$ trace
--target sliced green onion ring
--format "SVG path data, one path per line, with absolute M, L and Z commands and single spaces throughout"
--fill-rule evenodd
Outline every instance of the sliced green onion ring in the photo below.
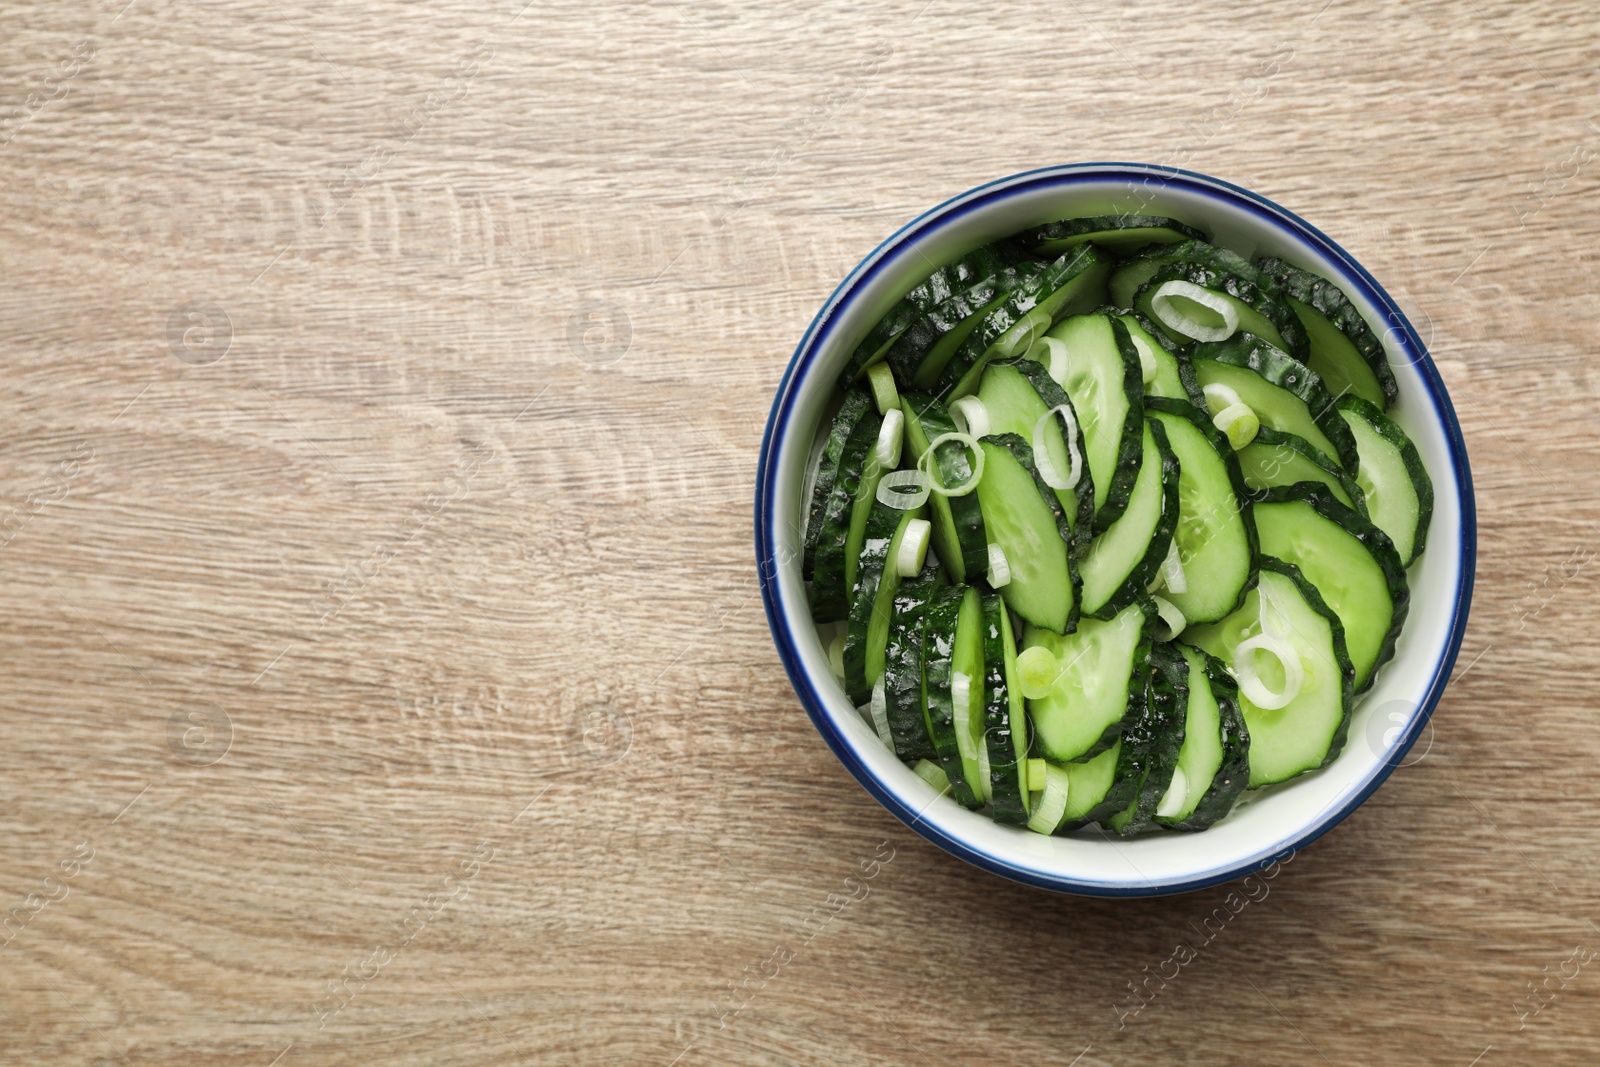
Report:
M 1219 383 L 1213 383 L 1204 386 L 1202 390 L 1208 413 L 1214 416 L 1226 408 L 1243 403 L 1242 399 L 1237 392 L 1227 385 Z
M 959 432 L 979 439 L 989 434 L 991 426 L 988 410 L 983 401 L 977 395 L 966 395 L 951 404 L 949 412 L 952 421 Z
M 1047 336 L 1037 340 L 1029 349 L 1024 357 L 1044 365 L 1052 379 L 1060 383 L 1065 379 L 1070 360 L 1069 348 L 1062 339 Z
M 1032 806 L 1032 811 L 1027 824 L 1029 829 L 1041 834 L 1049 835 L 1059 828 L 1064 818 L 1069 795 L 1070 777 L 1064 769 L 1045 762 L 1043 793 Z
M 1265 632 L 1238 644 L 1233 653 L 1233 671 L 1242 694 L 1260 709 L 1269 711 L 1278 710 L 1288 705 L 1299 693 L 1304 681 L 1304 669 L 1299 655 L 1292 645 L 1281 637 Z M 1278 660 L 1285 676 L 1282 690 L 1275 691 L 1267 686 L 1258 673 L 1255 657 L 1260 654 L 1269 655 Z
M 1187 582 L 1176 538 L 1170 544 L 1168 553 L 1161 566 L 1160 575 L 1161 583 L 1167 591 L 1176 594 L 1184 594 L 1187 590 Z
M 1185 617 L 1177 607 L 1163 597 L 1157 596 L 1152 598 L 1156 606 L 1161 624 L 1156 633 L 1156 640 L 1163 642 L 1172 641 L 1183 632 L 1187 623 Z
M 948 497 L 960 497 L 971 493 L 982 479 L 985 460 L 985 453 L 974 436 L 965 433 L 955 432 L 940 435 L 932 441 L 919 459 L 916 468 L 926 480 L 931 492 Z M 967 447 L 974 456 L 973 473 L 967 480 L 953 489 L 945 487 L 933 472 L 932 459 L 937 449 L 943 444 L 950 441 L 957 441 Z
M 948 777 L 942 767 L 926 759 L 920 759 L 912 768 L 914 773 L 941 794 L 950 789 Z
M 1157 366 L 1154 355 L 1144 338 L 1136 334 L 1130 334 L 1130 338 L 1139 358 L 1141 369 L 1142 383 L 1147 386 L 1151 383 L 1157 373 Z
M 1176 816 L 1183 810 L 1187 795 L 1187 777 L 1181 767 L 1176 767 L 1172 779 L 1158 806 L 1155 814 L 1162 818 L 1170 818 Z
M 1238 313 L 1230 300 L 1225 296 L 1184 280 L 1175 279 L 1161 283 L 1152 295 L 1151 310 L 1161 323 L 1183 335 L 1204 342 L 1222 341 L 1233 335 L 1238 329 Z M 1182 305 L 1179 300 L 1214 313 L 1221 323 L 1201 321 Z
M 898 549 L 896 563 L 897 571 L 901 577 L 913 577 L 921 573 L 925 564 L 931 535 L 931 523 L 925 519 L 912 519 L 907 524 Z
M 1045 787 L 1047 761 L 1041 758 L 1028 758 L 1025 762 L 1027 787 L 1030 792 L 1041 792 Z
M 999 544 L 991 542 L 987 545 L 988 559 L 988 581 L 992 588 L 999 589 L 1009 584 L 1011 577 L 1010 566 L 1003 549 Z
M 1260 424 L 1259 418 L 1249 406 L 1242 403 L 1230 405 L 1219 412 L 1213 418 L 1213 423 L 1227 438 L 1232 448 L 1236 451 L 1242 449 L 1253 441 L 1259 432 Z
M 1035 463 L 1041 478 L 1049 488 L 1060 490 L 1074 489 L 1081 479 L 1083 463 L 1079 447 L 1080 431 L 1075 413 L 1070 404 L 1063 404 L 1050 409 L 1037 420 L 1032 435 L 1032 445 Z M 1048 439 L 1043 435 L 1047 425 L 1059 415 L 1065 425 L 1063 437 L 1069 456 L 1069 471 L 1064 477 L 1056 470 L 1047 447 Z
M 886 469 L 893 469 L 899 465 L 902 452 L 904 433 L 904 414 L 898 407 L 888 411 L 884 416 L 876 446 L 876 456 L 881 466 Z
M 886 700 L 884 680 L 880 678 L 873 688 L 869 708 L 870 716 L 874 727 L 881 741 L 893 752 L 894 746 L 893 739 L 888 725 L 886 709 Z
M 1021 688 L 1025 699 L 1038 700 L 1049 695 L 1060 669 L 1057 658 L 1048 647 L 1038 645 L 1021 650 L 1016 659 Z
M 880 479 L 875 495 L 877 501 L 888 507 L 900 510 L 911 510 L 919 507 L 927 501 L 930 493 L 928 481 L 919 469 L 890 471 Z
M 1035 307 L 1028 312 L 996 340 L 994 347 L 996 354 L 1001 358 L 1009 358 L 1029 350 L 1039 337 L 1053 325 L 1053 319 L 1050 313 L 1043 308 Z

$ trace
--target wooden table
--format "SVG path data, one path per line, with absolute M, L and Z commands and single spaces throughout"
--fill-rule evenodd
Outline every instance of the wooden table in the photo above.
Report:
M 1093 1064 L 1588 1065 L 1600 1040 L 1595 683 L 1596 337 L 1597 25 L 1586 3 L 1433 2 L 912 4 L 717 4 L 96 0 L 6 5 L 0 21 L 1 448 L 0 914 L 0 1061 L 9 1064 Z M 1453 391 L 1475 465 L 1481 538 L 1476 605 L 1457 675 L 1413 764 L 1283 873 L 1136 1016 L 1129 997 L 1231 890 L 1127 904 L 1053 896 L 972 870 L 904 829 L 850 780 L 810 727 L 777 662 L 755 589 L 749 513 L 759 437 L 773 388 L 806 321 L 841 276 L 885 235 L 928 205 L 988 178 L 1049 162 L 1111 158 L 1180 162 L 1262 191 L 1323 227 L 1383 279 L 1420 324 Z

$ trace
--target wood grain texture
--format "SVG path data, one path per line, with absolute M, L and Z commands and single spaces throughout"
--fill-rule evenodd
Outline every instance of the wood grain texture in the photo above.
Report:
M 1562 964 L 1600 948 L 1595 699 L 1597 459 L 1596 20 L 1578 0 L 965 3 L 618 3 L 56 0 L 0 5 L 0 455 L 0 917 L 0 1064 L 940 1064 L 1591 1064 L 1600 1038 L 1600 965 Z M 1262 191 L 1323 227 L 1385 281 L 1420 324 L 1453 391 L 1475 467 L 1482 565 L 1462 663 L 1416 761 L 1289 867 L 1135 1017 L 1117 1011 L 1230 890 L 1130 904 L 1056 897 L 971 870 L 901 827 L 848 778 L 807 722 L 775 656 L 755 591 L 749 516 L 760 428 L 789 352 L 824 295 L 881 238 L 928 206 L 981 181 L 1048 162 L 1118 158 L 1179 162 Z M 1276 53 L 1282 72 L 1242 93 L 1259 61 Z

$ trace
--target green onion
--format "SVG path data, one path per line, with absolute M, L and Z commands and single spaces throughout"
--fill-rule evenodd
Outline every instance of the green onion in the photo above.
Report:
M 1244 402 L 1235 390 L 1220 383 L 1214 383 L 1204 387 L 1203 391 L 1208 412 L 1213 416 L 1213 425 L 1226 436 L 1235 452 L 1252 442 L 1260 429 L 1260 422 L 1254 411 Z
M 926 479 L 919 470 L 900 470 L 890 472 L 882 477 L 875 492 L 876 500 L 887 507 L 903 510 L 913 510 L 928 501 L 929 489 Z
M 1011 577 L 1010 566 L 1002 547 L 996 543 L 990 542 L 987 547 L 988 555 L 988 581 L 993 588 L 999 589 L 1009 584 Z
M 899 409 L 899 395 L 891 368 L 888 363 L 880 362 L 869 368 L 867 373 L 868 379 L 879 413 L 886 416 L 890 410 Z
M 873 725 L 880 739 L 884 745 L 893 750 L 894 745 L 887 719 L 885 685 L 881 677 L 874 685 L 868 708 Z
M 876 446 L 876 457 L 883 468 L 891 470 L 898 467 L 902 452 L 904 432 L 904 416 L 902 411 L 897 407 L 885 413 Z
M 1070 353 L 1065 341 L 1047 336 L 1039 339 L 1030 347 L 1025 358 L 1038 362 L 1045 366 L 1050 376 L 1059 383 L 1065 380 L 1070 360 Z
M 1045 788 L 1048 764 L 1043 758 L 1029 758 L 1026 762 L 1028 787 L 1030 791 L 1037 792 L 1041 791 Z
M 1241 403 L 1228 406 L 1214 416 L 1213 423 L 1227 438 L 1232 448 L 1236 451 L 1242 449 L 1254 440 L 1260 430 L 1260 421 L 1254 411 L 1247 405 Z
M 1175 767 L 1172 779 L 1157 808 L 1155 815 L 1161 818 L 1171 818 L 1183 811 L 1187 796 L 1187 778 L 1181 767 Z
M 1037 420 L 1032 435 L 1032 443 L 1034 459 L 1042 480 L 1052 489 L 1063 490 L 1074 489 L 1081 479 L 1083 461 L 1078 445 L 1080 433 L 1075 412 L 1069 404 L 1062 404 L 1050 409 Z M 1047 448 L 1048 439 L 1042 435 L 1046 425 L 1054 420 L 1059 414 L 1065 425 L 1063 439 L 1068 450 L 1069 470 L 1064 476 L 1058 472 Z
M 931 523 L 925 519 L 914 519 L 907 523 L 897 554 L 896 565 L 900 577 L 914 577 L 922 572 L 927 556 L 931 534 Z
M 1160 581 L 1167 591 L 1176 594 L 1187 593 L 1187 582 L 1177 541 L 1175 538 L 1170 544 L 1168 553 L 1161 566 Z
M 1056 657 L 1048 647 L 1041 645 L 1023 649 L 1017 656 L 1017 665 L 1023 694 L 1026 699 L 1039 700 L 1049 695 L 1060 668 Z
M 957 432 L 943 434 L 934 439 L 918 460 L 917 469 L 928 483 L 931 492 L 948 497 L 960 497 L 971 493 L 981 481 L 984 469 L 985 455 L 976 438 L 970 434 Z M 936 450 L 945 442 L 956 441 L 969 448 L 975 458 L 971 476 L 955 488 L 946 488 L 933 471 L 932 460 Z
M 926 759 L 921 759 L 912 768 L 914 773 L 941 794 L 949 790 L 950 784 L 945 771 L 938 765 Z
M 1065 770 L 1052 764 L 1045 763 L 1044 772 L 1043 794 L 1034 805 L 1027 825 L 1034 832 L 1047 835 L 1053 833 L 1061 824 L 1065 815 L 1069 794 L 1070 778 Z M 1030 786 L 1032 781 L 1030 765 Z
M 948 410 L 952 421 L 960 432 L 978 439 L 989 434 L 991 425 L 986 405 L 977 395 L 966 395 L 951 404 Z
M 1304 681 L 1304 669 L 1299 654 L 1289 642 L 1278 636 L 1262 633 L 1241 643 L 1234 649 L 1232 666 L 1241 694 L 1260 709 L 1267 711 L 1279 710 L 1288 705 L 1299 693 Z M 1277 689 L 1268 686 L 1259 673 L 1256 657 L 1262 653 L 1278 662 L 1283 679 L 1281 688 Z
M 1156 596 L 1152 598 L 1156 605 L 1161 625 L 1156 634 L 1156 640 L 1163 642 L 1173 641 L 1186 628 L 1186 619 L 1177 607 L 1162 597 Z
M 1003 334 L 994 344 L 995 354 L 1000 358 L 1009 358 L 1029 350 L 1039 337 L 1053 325 L 1053 316 L 1045 308 L 1036 307 L 1028 312 Z
M 1197 341 L 1210 342 L 1222 341 L 1233 335 L 1238 329 L 1238 313 L 1227 297 L 1185 280 L 1171 280 L 1162 283 L 1151 296 L 1151 308 L 1156 318 L 1165 326 Z
M 1148 386 L 1154 378 L 1157 372 L 1157 364 L 1153 353 L 1142 336 L 1130 333 L 1130 338 L 1140 360 L 1142 383 Z

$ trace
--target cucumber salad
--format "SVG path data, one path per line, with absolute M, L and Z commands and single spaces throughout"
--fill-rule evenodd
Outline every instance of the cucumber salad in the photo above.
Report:
M 1097 824 L 1119 834 L 1203 830 L 1226 816 L 1246 792 L 1325 767 L 1342 749 L 1354 703 L 1391 656 L 1408 608 L 1407 568 L 1424 549 L 1433 488 L 1414 445 L 1386 413 L 1398 390 L 1377 335 L 1336 285 L 1277 258 L 1244 259 L 1175 218 L 1113 216 L 1060 220 L 996 242 L 933 271 L 886 313 L 853 351 L 815 445 L 803 516 L 803 570 L 813 616 L 843 690 L 894 753 L 955 802 L 1046 835 Z

